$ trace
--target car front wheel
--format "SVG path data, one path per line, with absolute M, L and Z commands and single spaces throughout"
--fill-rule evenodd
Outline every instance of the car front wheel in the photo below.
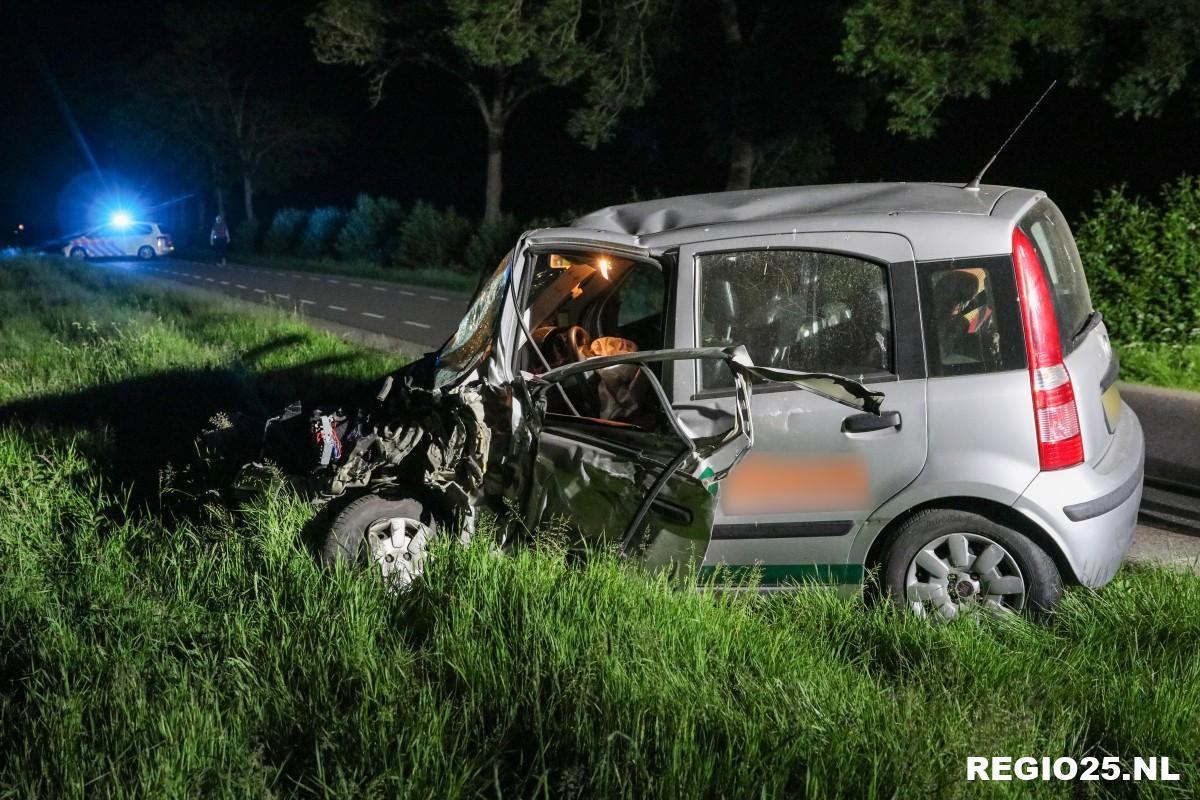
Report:
M 322 558 L 327 563 L 348 562 L 366 565 L 374 570 L 394 589 L 405 589 L 423 572 L 429 545 L 437 533 L 437 524 L 420 501 L 413 499 L 388 499 L 372 494 L 357 499 L 345 507 L 334 520 L 322 549 Z
M 1062 594 L 1061 576 L 1052 558 L 1025 535 L 976 513 L 944 509 L 933 509 L 919 512 L 901 526 L 885 557 L 883 577 L 885 591 L 894 601 L 919 615 L 946 620 L 981 611 L 1020 613 L 1038 616 L 1054 609 Z
M 149 260 L 154 258 L 156 254 L 152 247 L 144 245 L 138 249 L 137 254 L 140 259 L 145 260 Z

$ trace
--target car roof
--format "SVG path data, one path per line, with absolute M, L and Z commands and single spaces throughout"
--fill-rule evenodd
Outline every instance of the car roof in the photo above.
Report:
M 655 252 L 693 242 L 783 233 L 854 230 L 896 233 L 908 238 L 919 259 L 982 255 L 1009 251 L 1012 225 L 1030 205 L 1045 195 L 1037 190 L 983 184 L 977 189 L 965 189 L 961 184 L 904 182 L 841 184 L 749 190 L 684 196 L 610 206 L 579 217 L 572 226 L 553 233 L 591 234 L 598 240 L 616 240 Z

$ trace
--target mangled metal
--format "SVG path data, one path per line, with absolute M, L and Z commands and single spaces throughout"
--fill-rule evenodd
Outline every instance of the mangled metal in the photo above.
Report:
M 857 409 L 877 412 L 881 396 L 839 376 L 755 367 L 743 347 L 624 352 L 567 364 L 538 375 L 524 373 L 505 387 L 474 381 L 449 389 L 423 389 L 402 372 L 386 377 L 371 409 L 348 413 L 339 408 L 317 407 L 306 414 L 298 402 L 265 423 L 260 457 L 242 468 L 234 485 L 246 492 L 256 489 L 273 467 L 282 469 L 318 503 L 367 494 L 401 498 L 419 493 L 434 509 L 443 533 L 470 536 L 479 510 L 520 512 L 518 531 L 535 531 L 552 516 L 569 519 L 575 549 L 615 548 L 619 554 L 680 575 L 693 573 L 703 556 L 711 531 L 717 485 L 753 446 L 753 423 L 750 411 L 752 380 L 785 381 Z M 630 369 L 641 372 L 665 425 L 653 431 L 609 420 L 548 412 L 547 394 L 571 377 Z M 735 376 L 737 404 L 727 431 L 700 437 L 687 430 L 673 410 L 651 364 L 698 359 L 724 362 Z M 380 518 L 369 525 L 365 555 L 406 584 L 420 571 L 430 529 L 408 518 Z

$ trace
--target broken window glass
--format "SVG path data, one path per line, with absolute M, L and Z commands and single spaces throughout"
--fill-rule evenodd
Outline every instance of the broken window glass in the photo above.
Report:
M 456 331 L 439 354 L 434 386 L 441 387 L 455 383 L 478 365 L 490 350 L 494 340 L 510 272 L 511 251 L 501 261 L 496 270 L 483 285 L 460 322 Z
M 704 254 L 697 259 L 701 286 L 701 343 L 705 346 L 745 345 L 756 365 L 878 378 L 893 371 L 892 325 L 886 270 L 880 264 L 840 254 L 800 250 L 760 250 Z M 702 367 L 702 388 L 732 387 L 732 377 L 720 362 L 710 362 Z

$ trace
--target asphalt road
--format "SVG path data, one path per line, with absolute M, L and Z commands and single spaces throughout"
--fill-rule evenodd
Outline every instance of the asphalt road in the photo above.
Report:
M 115 268 L 232 296 L 243 300 L 262 302 L 296 310 L 305 316 L 371 332 L 433 348 L 440 346 L 455 329 L 467 307 L 469 298 L 464 294 L 379 280 L 263 268 L 230 263 L 225 265 L 171 258 L 148 261 L 118 260 L 96 262 L 98 267 Z
M 194 289 L 213 291 L 246 301 L 267 303 L 296 310 L 321 328 L 329 324 L 341 330 L 352 329 L 434 348 L 442 344 L 458 324 L 470 298 L 460 293 L 379 280 L 271 269 L 230 263 L 226 265 L 178 259 L 159 259 L 147 262 L 125 259 L 95 262 L 98 267 L 118 269 Z M 1156 527 L 1143 521 L 1138 527 L 1128 558 L 1132 561 L 1156 562 L 1200 573 L 1200 537 Z M 1140 408 L 1144 426 L 1153 429 L 1152 412 Z

